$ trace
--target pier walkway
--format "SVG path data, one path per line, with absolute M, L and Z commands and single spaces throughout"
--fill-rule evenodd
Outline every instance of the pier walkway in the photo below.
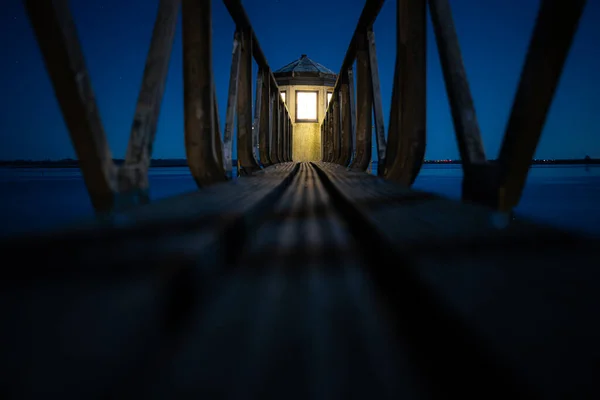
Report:
M 367 0 L 338 77 L 321 130 L 321 161 L 293 161 L 294 122 L 240 1 L 223 0 L 236 24 L 227 117 L 221 134 L 212 74 L 210 0 L 161 0 L 124 165 L 114 166 L 95 105 L 92 88 L 66 1 L 25 0 L 25 4 L 74 145 L 97 218 L 68 229 L 3 239 L 0 244 L 4 262 L 0 309 L 3 319 L 0 331 L 0 398 L 110 398 L 317 398 L 324 399 L 435 398 L 599 398 L 600 241 L 510 216 L 520 197 L 547 112 L 585 2 L 542 0 L 501 152 L 494 162 L 486 158 L 447 0 L 397 0 L 397 58 L 389 128 L 384 130 L 373 25 L 384 0 Z M 421 167 L 425 150 L 425 34 L 427 5 L 432 19 L 464 169 L 463 200 L 459 202 L 410 188 Z M 178 12 L 183 15 L 186 152 L 190 170 L 199 187 L 196 192 L 150 203 L 147 174 Z M 365 173 L 371 159 L 371 124 L 375 124 L 378 173 Z M 237 135 L 239 178 L 231 180 L 233 134 Z M 256 103 L 252 106 L 251 60 L 257 62 Z

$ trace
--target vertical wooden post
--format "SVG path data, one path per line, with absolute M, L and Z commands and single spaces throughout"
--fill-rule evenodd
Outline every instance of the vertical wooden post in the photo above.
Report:
M 328 123 L 328 115 L 329 114 L 325 113 L 322 126 L 322 153 L 323 151 L 322 157 L 324 162 L 327 162 L 328 154 L 328 128 L 329 130 Z
M 486 162 L 486 158 L 470 90 L 462 58 L 458 39 L 453 22 L 449 0 L 430 0 L 429 4 L 431 16 L 447 92 L 451 110 L 458 146 L 464 169 L 468 169 L 473 164 L 482 164 Z
M 258 133 L 259 135 L 259 149 L 260 161 L 265 167 L 272 164 L 270 157 L 270 140 L 271 120 L 270 83 L 270 71 L 267 69 L 263 69 L 258 73 L 263 75 L 261 90 L 261 103 L 259 129 Z
M 426 0 L 397 0 L 397 51 L 388 136 L 386 161 L 384 176 L 388 179 L 408 185 L 412 184 L 416 178 L 421 168 L 425 154 L 426 140 Z
M 282 154 L 282 159 L 284 162 L 288 162 L 287 151 L 288 141 L 287 132 L 288 126 L 287 122 L 288 118 L 287 111 L 282 101 L 282 116 L 283 114 L 282 121 L 282 151 L 281 156 Z
M 371 159 L 372 127 L 372 119 L 373 101 L 371 77 L 369 67 L 368 43 L 366 30 L 358 33 L 357 40 L 357 57 L 356 61 L 357 67 L 357 107 L 356 144 L 356 157 L 350 167 L 357 170 L 366 171 L 370 163 Z
M 283 135 L 284 113 L 284 109 L 282 100 L 279 92 L 277 93 L 278 113 L 277 136 L 277 157 L 280 162 L 285 162 L 283 155 Z
M 293 152 L 293 134 L 294 136 L 293 128 L 293 124 L 291 118 L 288 121 L 289 130 L 288 128 L 289 135 L 289 159 L 290 161 L 294 161 Z
M 349 98 L 350 116 L 351 142 L 351 157 L 349 161 L 349 164 L 353 162 L 356 157 L 356 111 L 355 90 L 354 67 L 350 66 L 347 70 L 348 78 L 348 89 L 349 93 L 348 98 Z
M 79 162 L 84 181 L 94 209 L 100 213 L 110 211 L 114 205 L 116 186 L 116 170 L 104 131 L 81 47 L 67 1 L 48 1 L 26 0 L 25 6 L 46 66 L 57 99 Z
M 275 163 L 280 163 L 279 152 L 278 153 L 279 143 L 279 138 L 280 104 L 279 99 L 280 95 L 276 89 L 274 89 L 271 96 L 271 99 L 273 103 L 273 107 L 272 118 L 273 122 L 272 137 L 271 156 L 271 160 Z
M 518 204 L 539 139 L 575 33 L 586 2 L 585 0 L 556 1 L 550 0 L 543 0 L 538 15 L 509 119 L 498 160 L 500 168 L 500 182 L 497 207 L 502 211 L 509 211 Z
M 285 132 L 287 136 L 287 145 L 285 149 L 286 155 L 288 162 L 292 162 L 292 127 L 290 123 L 291 119 L 289 113 L 287 113 L 287 117 L 285 120 L 286 129 Z
M 351 111 L 350 95 L 349 88 L 348 72 L 344 70 L 342 77 L 342 83 L 340 87 L 340 117 L 341 121 L 340 128 L 341 133 L 340 150 L 340 156 L 335 162 L 345 167 L 349 164 L 352 156 L 352 152 Z
M 289 142 L 288 131 L 289 127 L 288 120 L 288 114 L 287 109 L 286 111 L 284 107 L 283 131 L 284 133 L 284 137 L 283 144 L 284 142 L 283 151 L 283 155 L 285 162 L 289 162 L 288 152 Z
M 189 167 L 198 186 L 206 186 L 226 179 L 223 167 L 219 162 L 218 151 L 220 150 L 215 140 L 215 133 L 216 125 L 214 107 L 214 86 L 212 66 L 212 37 L 211 4 L 210 0 L 183 0 L 183 36 L 184 78 L 184 108 L 186 153 Z
M 322 157 L 322 161 L 325 162 L 327 161 L 327 132 L 328 128 L 327 124 L 328 118 L 327 112 L 324 117 L 323 122 L 321 128 L 321 139 Z
M 235 127 L 235 117 L 237 105 L 241 57 L 241 32 L 237 31 L 234 34 L 232 58 L 230 73 L 227 104 L 226 115 L 226 119 L 223 138 L 223 164 L 226 175 L 231 180 L 233 171 L 232 159 L 233 143 L 233 138 Z
M 335 162 L 339 159 L 341 151 L 341 139 L 340 124 L 339 105 L 340 101 L 339 97 L 339 91 L 336 91 L 333 95 L 332 102 L 330 110 L 332 119 L 332 156 L 329 162 Z
M 327 128 L 325 131 L 325 144 L 326 156 L 325 161 L 330 162 L 333 155 L 333 142 L 332 138 L 333 132 L 333 121 L 331 117 L 333 113 L 329 112 L 329 108 L 325 117 L 327 121 Z
M 221 150 L 216 152 L 218 165 L 224 166 L 223 153 L 222 148 L 223 150 L 223 144 L 221 136 L 220 125 L 220 118 L 218 108 L 218 103 L 216 93 L 216 89 L 213 84 L 213 104 L 214 114 L 215 128 L 213 131 L 214 135 L 214 139 L 216 147 Z
M 268 150 L 269 158 L 272 164 L 278 163 L 275 156 L 275 133 L 276 125 L 275 123 L 276 113 L 274 101 L 274 93 L 272 88 L 270 85 L 269 94 L 269 148 Z
M 260 169 L 254 154 L 254 148 L 252 126 L 252 42 L 250 29 L 241 29 L 241 51 L 237 105 L 237 153 L 240 175 L 249 175 Z
M 259 133 L 261 121 L 262 105 L 262 98 L 263 78 L 264 76 L 262 68 L 259 67 L 259 71 L 257 73 L 255 92 L 255 97 L 254 118 L 252 130 L 253 142 L 253 147 L 255 154 L 255 159 L 259 160 L 259 165 L 263 163 L 260 162 L 259 147 Z
M 327 162 L 328 152 L 328 120 L 328 116 L 326 112 L 325 114 L 322 125 L 322 157 L 324 162 Z
M 385 167 L 386 149 L 385 129 L 379 76 L 375 40 L 375 35 L 372 28 L 367 31 L 369 62 L 369 68 L 370 72 L 373 98 L 373 111 L 375 119 L 375 133 L 377 150 L 378 166 L 378 175 L 383 176 Z
M 149 186 L 148 175 L 160 108 L 164 92 L 180 4 L 180 0 L 160 0 L 159 5 L 143 75 L 141 88 L 139 93 L 124 164 L 119 170 L 119 193 L 127 193 L 132 197 L 127 200 L 134 204 L 138 202 L 145 203 L 149 201 L 148 192 Z M 220 140 L 217 149 L 220 153 Z

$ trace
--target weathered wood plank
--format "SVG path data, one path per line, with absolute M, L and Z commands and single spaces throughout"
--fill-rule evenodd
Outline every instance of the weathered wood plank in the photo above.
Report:
M 429 6 L 444 78 L 460 154 L 466 173 L 470 164 L 481 164 L 486 162 L 486 158 L 479 127 L 462 57 L 449 2 L 448 0 L 429 0 Z
M 276 397 L 293 385 L 305 397 L 324 392 L 328 397 L 435 398 L 458 395 L 477 396 L 493 387 L 493 397 L 598 397 L 594 366 L 600 352 L 597 340 L 600 330 L 592 316 L 600 304 L 596 289 L 598 242 L 521 221 L 499 229 L 489 217 L 494 213 L 481 206 L 469 206 L 328 163 L 314 165 L 285 163 L 267 168 L 257 174 L 119 214 L 114 220 L 59 234 L 0 241 L 0 250 L 7 258 L 17 253 L 22 267 L 5 269 L 0 307 L 5 319 L 0 335 L 13 351 L 0 353 L 0 365 L 10 366 L 6 388 L 12 393 L 28 393 L 42 386 L 45 394 L 120 397 L 130 393 L 234 397 Z M 34 263 L 32 259 L 62 260 L 54 268 Z M 39 350 L 25 361 L 21 355 L 32 347 Z M 577 254 L 585 263 L 572 263 L 572 254 Z M 111 326 L 109 336 L 98 324 Z M 38 385 L 18 386 L 25 379 Z M 52 366 L 52 372 L 30 366 Z M 31 323 L 46 328 L 31 331 Z M 93 351 L 82 351 L 94 341 Z M 66 385 L 74 380 L 86 385 Z
M 255 95 L 254 118 L 252 131 L 253 137 L 253 147 L 255 154 L 255 158 L 259 159 L 260 157 L 258 149 L 259 149 L 259 138 L 258 133 L 260 129 L 262 106 L 263 80 L 264 73 L 259 69 L 256 80 Z
M 328 149 L 327 144 L 328 136 L 327 138 L 328 125 L 327 127 L 328 121 L 328 116 L 326 112 L 321 128 L 321 160 L 323 161 L 327 161 Z
M 276 80 L 270 68 L 266 58 L 261 48 L 255 33 L 252 27 L 249 19 L 240 0 L 222 0 L 235 24 L 238 28 L 248 30 L 250 35 L 249 38 L 252 42 L 252 56 L 256 62 L 259 68 L 263 68 L 268 70 L 267 76 L 268 76 L 270 85 L 275 88 L 278 88 Z
M 261 105 L 259 115 L 258 129 L 259 141 L 259 154 L 262 165 L 266 167 L 272 164 L 270 157 L 271 135 L 271 109 L 270 94 L 271 90 L 270 81 L 268 78 L 269 70 L 262 69 L 258 71 L 262 76 L 262 83 L 260 87 Z M 257 89 L 257 97 L 258 95 L 258 87 Z
M 198 261 L 197 256 L 207 251 L 213 256 L 203 260 L 207 265 L 217 263 L 215 257 L 227 257 L 227 253 L 217 254 L 218 250 L 211 242 L 223 240 L 229 242 L 234 232 L 227 233 L 229 229 L 238 229 L 240 221 L 249 221 L 256 217 L 247 215 L 258 211 L 252 207 L 274 201 L 273 194 L 281 193 L 297 171 L 297 166 L 292 162 L 265 169 L 257 173 L 257 178 L 243 178 L 210 186 L 195 192 L 158 201 L 122 212 L 117 212 L 98 220 L 82 223 L 57 231 L 9 238 L 0 242 L 2 249 L 12 248 L 16 250 L 28 246 L 40 245 L 39 253 L 30 253 L 24 260 L 31 258 L 32 262 L 27 262 L 28 267 L 15 271 L 15 276 L 25 277 L 33 271 L 43 274 L 60 274 L 70 268 L 72 273 L 104 275 L 128 270 L 147 270 L 159 267 L 171 256 L 179 260 L 178 252 L 185 259 Z M 43 254 L 47 257 L 64 257 L 61 265 L 51 269 L 32 261 Z M 75 250 L 64 255 L 64 243 L 71 243 Z M 72 268 L 82 262 L 89 268 L 78 270 Z M 236 245 L 234 241 L 223 246 Z M 137 259 L 145 262 L 132 262 Z
M 228 95 L 225 126 L 224 130 L 223 145 L 223 163 L 225 172 L 228 178 L 232 178 L 232 171 L 233 167 L 232 162 L 233 138 L 235 127 L 235 117 L 236 111 L 240 72 L 241 52 L 241 33 L 237 30 L 234 34 L 232 56 L 232 60 L 230 73 Z
M 275 163 L 281 163 L 282 161 L 279 157 L 279 151 L 278 151 L 280 144 L 280 104 L 278 97 L 279 97 L 278 91 L 273 87 L 274 92 L 271 93 L 272 111 L 272 137 L 271 156 L 271 160 Z
M 357 53 L 356 65 L 357 73 L 357 113 L 356 132 L 356 156 L 349 168 L 363 171 L 367 169 L 371 160 L 372 126 L 373 101 L 371 76 L 369 69 L 369 62 L 366 31 L 359 36 L 357 43 L 358 48 Z
M 227 180 L 226 175 L 218 154 L 221 150 L 220 143 L 216 138 L 217 121 L 215 120 L 214 85 L 212 65 L 212 31 L 211 6 L 209 1 L 195 0 L 183 0 L 182 6 L 183 22 L 184 90 L 184 110 L 186 154 L 190 170 L 198 186 L 202 187 Z
M 289 135 L 288 144 L 289 142 L 288 151 L 288 159 L 290 162 L 293 161 L 293 124 L 291 118 L 288 118 L 288 137 Z
M 364 248 L 372 250 L 370 256 L 390 261 L 374 267 L 370 272 L 396 316 L 392 318 L 410 338 L 412 349 L 420 354 L 424 375 L 432 388 L 443 388 L 439 395 L 451 392 L 477 394 L 481 387 L 494 387 L 497 395 L 524 395 L 541 398 L 563 398 L 598 395 L 598 387 L 595 383 L 595 367 L 600 351 L 596 338 L 600 333 L 600 327 L 592 318 L 600 304 L 595 284 L 598 279 L 596 240 L 586 239 L 576 234 L 517 220 L 502 229 L 495 219 L 496 213 L 485 207 L 464 204 L 413 191 L 361 173 L 351 173 L 331 164 L 318 164 L 322 174 L 339 196 L 336 206 L 350 224 L 348 229 L 362 233 L 357 239 Z M 473 378 L 482 386 L 472 387 Z M 577 254 L 578 262 L 573 264 L 573 254 Z M 463 363 L 456 364 L 457 356 Z
M 282 141 L 281 139 L 282 145 L 282 157 L 284 162 L 288 162 L 289 161 L 288 156 L 288 148 L 289 144 L 288 129 L 289 127 L 288 122 L 288 118 L 287 109 L 283 107 L 282 108 Z
M 417 387 L 404 350 L 395 346 L 389 328 L 373 300 L 376 296 L 361 269 L 361 257 L 350 233 L 331 202 L 329 195 L 310 164 L 302 164 L 288 191 L 242 251 L 237 268 L 208 303 L 204 313 L 195 315 L 189 333 L 175 350 L 171 361 L 156 373 L 149 391 L 159 397 L 189 395 L 233 398 L 261 396 L 271 398 L 293 386 L 297 398 L 313 398 L 317 392 L 328 398 L 374 397 L 385 398 L 397 393 L 408 393 Z M 200 378 L 186 379 L 183 371 L 198 364 L 198 359 L 210 366 Z M 240 361 L 232 363 L 229 355 Z
M 352 157 L 352 123 L 351 118 L 352 118 L 349 88 L 348 76 L 346 70 L 346 75 L 344 83 L 341 84 L 340 91 L 340 116 L 341 122 L 340 126 L 341 132 L 341 140 L 340 157 L 335 162 L 345 167 L 348 166 Z
M 147 191 L 149 187 L 148 174 L 161 104 L 165 87 L 177 21 L 181 0 L 161 0 L 158 7 L 158 11 L 152 34 L 151 42 L 147 57 L 143 75 L 141 88 L 139 93 L 126 154 L 125 161 L 119 170 L 119 193 L 126 193 L 139 190 L 144 202 L 149 201 Z M 220 153 L 220 141 L 217 149 Z
M 81 47 L 67 1 L 44 1 L 26 0 L 24 3 L 49 75 L 78 159 L 83 177 L 92 205 L 97 212 L 106 212 L 114 207 L 115 194 L 117 189 L 116 170 L 104 131 Z
M 586 2 L 582 0 L 563 2 L 544 0 L 541 5 L 516 94 L 498 159 L 501 170 L 499 201 L 498 208 L 505 211 L 513 208 L 518 204 L 539 139 L 575 33 Z
M 326 135 L 326 161 L 330 163 L 333 159 L 334 149 L 334 125 L 333 121 L 334 119 L 334 115 L 333 111 L 326 113 L 326 119 L 327 119 L 325 135 Z M 330 110 L 334 109 L 333 108 L 333 104 L 330 104 Z
M 278 91 L 276 95 L 276 100 L 278 105 L 277 132 L 277 159 L 281 162 L 285 162 L 283 155 L 283 148 L 284 144 L 283 142 L 284 138 L 284 134 L 283 130 L 284 126 L 284 118 L 285 106 Z
M 216 156 L 218 164 L 224 166 L 223 147 L 224 149 L 223 141 L 221 136 L 220 123 L 220 117 L 218 108 L 218 104 L 215 85 L 213 85 L 213 104 L 214 114 L 215 128 L 213 133 L 215 144 L 216 149 L 217 147 Z
M 426 144 L 426 0 L 398 0 L 397 5 L 397 24 L 396 28 L 397 38 L 397 47 L 396 60 L 388 136 L 388 142 L 384 175 L 388 179 L 407 185 L 412 185 L 420 170 L 424 159 Z
M 356 157 L 357 142 L 356 139 L 356 104 L 354 86 L 355 86 L 354 71 L 354 67 L 350 66 L 347 70 L 349 86 L 348 85 L 349 97 L 350 114 L 351 132 L 351 141 L 352 155 L 350 161 L 351 163 Z
M 255 157 L 254 149 L 252 123 L 252 47 L 251 30 L 248 28 L 241 30 L 241 49 L 238 90 L 237 107 L 237 144 L 239 171 L 240 175 L 249 175 L 261 169 Z
M 340 119 L 339 92 L 335 92 L 331 101 L 332 104 L 330 108 L 332 125 L 332 153 L 329 162 L 334 162 L 339 159 L 341 151 L 341 142 Z
M 373 112 L 375 120 L 375 134 L 377 150 L 378 164 L 378 175 L 383 176 L 386 162 L 386 145 L 384 121 L 379 74 L 375 41 L 375 35 L 373 30 L 369 29 L 367 32 L 369 67 L 371 77 L 371 81 L 373 100 Z

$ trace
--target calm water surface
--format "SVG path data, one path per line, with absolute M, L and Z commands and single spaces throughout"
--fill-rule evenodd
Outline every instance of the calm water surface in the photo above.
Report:
M 93 211 L 80 174 L 77 169 L 20 169 L 0 168 L 0 235 L 46 230 L 66 225 L 93 216 Z M 516 213 L 539 221 L 600 236 L 600 166 L 534 166 L 530 172 L 525 191 Z M 413 187 L 417 189 L 430 191 L 455 199 L 460 199 L 462 173 L 460 165 L 430 165 L 425 165 Z M 159 199 L 195 190 L 196 186 L 187 168 L 156 168 L 150 170 L 151 199 Z

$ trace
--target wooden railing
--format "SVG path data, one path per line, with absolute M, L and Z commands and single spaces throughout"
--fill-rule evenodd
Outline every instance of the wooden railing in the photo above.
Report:
M 236 25 L 224 133 L 222 139 L 219 122 L 212 64 L 211 0 L 160 0 L 139 94 L 124 165 L 116 167 L 106 138 L 75 26 L 66 0 L 41 1 L 23 0 L 30 19 L 78 158 L 85 183 L 95 210 L 100 213 L 148 202 L 148 173 L 180 5 L 183 13 L 183 30 L 185 142 L 187 159 L 191 173 L 199 187 L 205 186 L 230 179 L 233 171 L 232 160 L 233 134 L 237 134 L 238 169 L 240 174 L 246 175 L 272 164 L 291 161 L 292 125 L 289 112 L 279 93 L 279 89 L 240 0 L 223 0 Z M 252 58 L 258 65 L 256 89 L 255 116 L 252 115 Z M 233 126 L 237 114 L 237 129 Z
M 420 170 L 424 159 L 426 143 L 426 0 L 397 0 L 396 37 L 396 60 L 387 143 L 385 133 L 373 25 L 385 0 L 367 0 L 349 46 L 323 123 L 322 136 L 323 161 L 332 162 L 358 170 L 366 170 L 371 159 L 372 114 L 374 120 L 378 166 L 378 175 L 407 185 L 412 185 Z M 463 200 L 480 203 L 504 211 L 509 211 L 518 204 L 552 99 L 575 32 L 586 1 L 542 0 L 501 149 L 497 160 L 489 161 L 486 156 L 448 0 L 429 0 L 429 6 L 464 174 L 462 192 Z M 354 92 L 354 62 L 356 62 L 356 105 Z
M 24 0 L 78 157 L 85 182 L 95 209 L 102 212 L 148 202 L 148 171 L 180 3 L 183 15 L 185 137 L 187 159 L 192 175 L 200 188 L 232 178 L 232 155 L 233 135 L 237 134 L 238 170 L 241 175 L 249 175 L 263 167 L 292 160 L 292 123 L 289 112 L 240 0 L 223 0 L 236 25 L 224 132 L 221 138 L 212 66 L 211 0 L 161 0 L 148 54 L 125 161 L 122 166 L 115 166 L 105 136 L 74 24 L 66 0 L 42 1 Z M 385 0 L 367 0 L 345 56 L 322 127 L 322 161 L 337 163 L 358 170 L 366 170 L 371 160 L 371 128 L 374 122 L 379 176 L 408 185 L 414 182 L 422 166 L 426 144 L 426 0 L 397 0 L 396 59 L 388 133 L 386 140 L 373 25 Z M 543 0 L 539 13 L 498 159 L 490 162 L 486 157 L 448 0 L 429 0 L 429 6 L 463 169 L 463 200 L 477 202 L 507 212 L 518 204 L 535 150 L 580 17 L 586 0 Z M 255 112 L 252 116 L 252 57 L 258 65 Z M 356 65 L 356 94 L 355 87 L 354 61 Z

